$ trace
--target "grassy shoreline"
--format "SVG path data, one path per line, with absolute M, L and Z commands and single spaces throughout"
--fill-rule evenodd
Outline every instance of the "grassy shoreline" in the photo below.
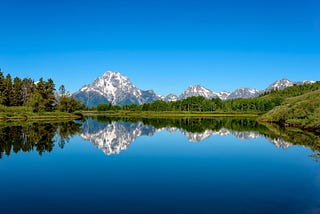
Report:
M 77 112 L 78 113 L 72 113 L 56 111 L 52 112 L 38 112 L 36 113 L 31 111 L 29 108 L 25 107 L 3 107 L 3 105 L 0 109 L 0 121 L 16 121 L 37 120 L 71 120 L 78 119 L 82 118 L 82 117 L 81 113 Z
M 255 113 L 232 113 L 200 112 L 177 112 L 169 111 L 165 112 L 141 111 L 82 111 L 81 114 L 85 116 L 100 116 L 121 117 L 136 117 L 153 118 L 174 117 L 257 117 L 261 114 Z
M 38 120 L 36 121 L 42 120 L 46 120 L 46 121 L 50 120 L 54 121 L 55 120 L 71 120 L 80 119 L 83 117 L 79 115 L 43 115 L 38 115 L 36 116 L 9 116 L 11 117 L 5 116 L 0 116 L 0 121 L 23 121 Z
M 67 120 L 81 119 L 81 116 L 77 115 L 63 116 L 53 115 L 47 116 L 49 115 L 41 115 L 37 116 L 14 116 L 10 117 L 6 116 L 0 116 L 0 121 L 18 121 L 41 120 Z

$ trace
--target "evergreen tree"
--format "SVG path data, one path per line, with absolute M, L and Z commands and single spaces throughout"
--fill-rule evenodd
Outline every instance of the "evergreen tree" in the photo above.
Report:
M 0 104 L 4 104 L 4 98 L 3 96 L 5 88 L 5 79 L 2 72 L 0 70 Z
M 10 106 L 10 101 L 12 98 L 13 93 L 12 92 L 13 88 L 12 87 L 12 81 L 11 76 L 12 75 L 8 74 L 5 79 L 4 82 L 4 88 L 5 86 L 2 96 L 3 96 L 3 100 L 2 100 L 4 105 L 6 106 Z
M 54 93 L 55 91 L 55 85 L 52 79 L 50 78 L 45 84 L 45 97 L 43 97 L 45 101 L 45 110 L 48 111 L 53 111 L 55 108 L 56 102 L 56 98 Z
M 62 95 L 60 98 L 60 102 L 58 108 L 59 110 L 63 112 L 67 112 L 71 113 L 77 110 L 83 109 L 84 107 L 84 105 L 79 101 L 72 97 L 68 97 L 67 95 Z
M 66 94 L 66 90 L 64 85 L 61 85 L 59 88 L 59 93 L 61 96 Z
M 22 105 L 26 105 L 27 103 L 27 101 L 29 97 L 35 90 L 35 85 L 33 80 L 29 78 L 24 78 L 22 81 L 21 89 L 21 93 Z
M 23 104 L 22 99 L 23 101 L 22 96 L 22 80 L 20 78 L 16 77 L 14 79 L 13 86 L 12 99 L 10 103 L 11 106 L 21 106 Z
M 41 94 L 37 92 L 35 92 L 31 94 L 28 99 L 26 105 L 27 103 L 27 106 L 31 107 L 33 112 L 37 113 L 39 112 L 43 112 L 45 110 L 45 106 L 44 104 L 45 102 Z
M 55 86 L 51 78 L 46 82 L 42 79 L 44 78 L 40 78 L 36 85 L 36 89 L 38 94 L 41 95 L 43 103 L 41 104 L 44 106 L 44 110 L 47 111 L 53 111 L 56 103 L 55 95 L 54 97 Z

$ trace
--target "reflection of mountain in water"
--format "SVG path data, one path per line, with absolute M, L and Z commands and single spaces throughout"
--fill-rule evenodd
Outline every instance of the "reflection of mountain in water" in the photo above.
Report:
M 278 147 L 283 148 L 287 148 L 292 145 L 292 144 L 278 138 L 274 139 L 253 131 L 234 131 L 223 128 L 217 131 L 213 130 L 206 130 L 200 133 L 198 132 L 189 132 L 181 128 L 170 127 L 160 128 L 156 129 L 156 128 L 150 125 L 145 125 L 141 122 L 133 122 L 114 121 L 107 123 L 101 123 L 95 120 L 87 120 L 83 125 L 82 129 L 82 133 L 80 135 L 82 138 L 93 143 L 97 147 L 102 150 L 105 154 L 109 155 L 114 154 L 119 154 L 123 150 L 128 149 L 129 145 L 134 141 L 140 136 L 153 136 L 156 132 L 165 130 L 172 133 L 178 131 L 184 135 L 190 142 L 199 142 L 204 140 L 210 137 L 215 135 L 226 136 L 232 135 L 241 140 L 252 139 L 261 137 L 266 138 L 273 144 Z
M 279 139 L 272 139 L 263 135 L 258 132 L 253 132 L 245 131 L 239 132 L 241 131 L 231 131 L 227 129 L 223 128 L 222 129 L 218 131 L 206 130 L 202 133 L 196 133 L 188 132 L 184 130 L 180 130 L 183 135 L 187 137 L 190 142 L 199 142 L 204 140 L 210 137 L 215 135 L 226 136 L 232 135 L 241 140 L 253 139 L 258 138 L 265 138 L 267 139 L 278 148 L 282 148 L 284 149 L 289 147 L 293 144 L 283 141 L 285 140 Z
M 108 124 L 104 123 L 100 123 L 92 120 L 87 120 L 83 126 L 82 132 L 80 135 L 82 138 L 91 142 L 100 149 L 107 155 L 114 154 L 119 154 L 121 150 L 126 150 L 129 146 L 137 137 L 144 135 L 151 136 L 157 131 L 154 127 L 150 126 L 146 126 L 140 122 L 136 123 L 124 122 L 112 122 Z

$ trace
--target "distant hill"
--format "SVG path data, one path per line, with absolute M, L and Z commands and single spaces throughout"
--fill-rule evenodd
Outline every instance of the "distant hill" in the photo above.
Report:
M 311 129 L 316 131 L 320 131 L 320 89 L 313 91 L 308 91 L 314 88 L 320 88 L 320 83 L 318 82 L 312 87 L 305 87 L 305 90 L 300 91 L 296 90 L 302 87 L 294 86 L 286 89 L 286 91 L 280 92 L 279 95 L 283 95 L 287 94 L 288 98 L 285 98 L 281 104 L 281 105 L 274 108 L 272 110 L 261 116 L 259 120 L 264 121 L 271 122 L 275 122 L 283 125 L 290 126 L 295 126 L 300 127 L 306 129 Z M 302 93 L 297 96 L 289 96 L 296 93 Z M 274 96 L 275 93 L 267 95 L 268 96 Z

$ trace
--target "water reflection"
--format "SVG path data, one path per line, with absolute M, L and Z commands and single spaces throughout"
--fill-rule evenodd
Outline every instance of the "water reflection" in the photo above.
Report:
M 274 145 L 279 148 L 286 149 L 293 145 L 301 145 L 310 147 L 315 153 L 310 156 L 316 161 L 320 161 L 320 139 L 319 134 L 312 133 L 293 128 L 282 128 L 273 124 L 264 124 L 258 123 L 255 119 L 241 118 L 182 118 L 168 119 L 160 118 L 154 119 L 122 118 L 117 118 L 98 117 L 96 118 L 90 118 L 83 122 L 45 122 L 14 124 L 10 124 L 6 123 L 0 124 L 0 159 L 5 155 L 8 156 L 13 153 L 37 151 L 40 156 L 45 152 L 51 152 L 55 146 L 62 149 L 72 136 L 78 135 L 85 140 L 90 142 L 100 149 L 107 155 L 118 154 L 122 151 L 127 150 L 131 144 L 140 136 L 153 136 L 156 132 L 165 131 L 172 133 L 179 133 L 186 137 L 189 142 L 201 142 L 213 136 L 234 136 L 240 140 L 260 138 L 264 138 Z
M 141 136 L 152 136 L 158 131 L 178 132 L 185 136 L 191 142 L 200 142 L 215 135 L 226 136 L 232 135 L 241 140 L 265 137 L 271 143 L 277 147 L 285 149 L 295 144 L 310 145 L 314 150 L 318 151 L 318 146 L 319 140 L 319 136 L 312 133 L 307 133 L 300 130 L 287 129 L 285 130 L 275 126 L 269 126 L 259 123 L 253 119 L 216 118 L 191 118 L 169 119 L 147 119 L 125 118 L 111 118 L 100 117 L 93 119 L 89 119 L 83 124 L 80 136 L 84 139 L 91 142 L 100 149 L 107 155 L 118 154 L 123 150 L 127 150 L 131 143 Z M 300 140 L 302 134 L 304 139 Z
M 67 121 L 69 122 L 51 123 L 40 122 L 34 123 L 12 124 L 6 123 L 0 124 L 0 158 L 3 158 L 4 154 L 8 156 L 12 153 L 26 152 L 37 151 L 40 156 L 45 152 L 51 152 L 56 142 L 59 147 L 63 148 L 66 142 L 68 142 L 70 137 L 80 132 L 81 130 L 81 124 L 71 121 Z
M 100 123 L 96 120 L 89 119 L 83 124 L 82 131 L 80 135 L 82 138 L 91 142 L 97 147 L 103 151 L 106 155 L 115 154 L 119 154 L 122 150 L 126 150 L 129 146 L 137 137 L 145 135 L 152 136 L 157 130 L 151 126 L 145 125 L 141 122 L 132 123 L 128 122 L 118 121 L 113 121 L 109 123 Z

